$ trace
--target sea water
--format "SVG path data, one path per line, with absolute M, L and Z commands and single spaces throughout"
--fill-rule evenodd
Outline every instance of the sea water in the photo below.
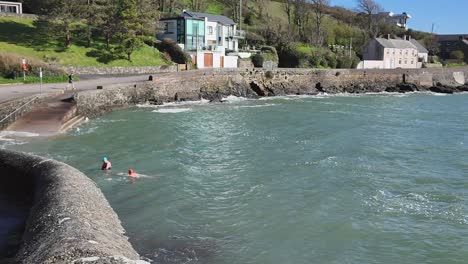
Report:
M 158 263 L 380 263 L 468 263 L 468 95 L 437 96 L 426 94 L 397 95 L 396 94 L 354 96 L 277 97 L 264 100 L 246 100 L 232 97 L 220 104 L 176 104 L 160 107 L 142 106 L 115 112 L 93 120 L 65 135 L 49 139 L 40 139 L 14 144 L 10 141 L 5 142 L 6 147 L 57 159 L 78 168 L 98 184 L 119 216 L 133 245 L 141 255 Z M 107 156 L 114 166 L 110 172 L 99 171 L 102 156 Z M 128 179 L 125 175 L 130 168 L 146 176 L 135 180 Z

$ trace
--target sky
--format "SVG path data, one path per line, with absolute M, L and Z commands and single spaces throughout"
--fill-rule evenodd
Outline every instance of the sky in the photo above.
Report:
M 433 22 L 434 24 L 434 34 L 468 34 L 468 0 L 374 0 L 378 3 L 387 11 L 398 13 L 406 12 L 413 17 L 409 21 L 409 28 L 427 32 L 431 32 Z M 356 7 L 356 0 L 331 0 L 331 6 L 342 6 L 354 10 Z

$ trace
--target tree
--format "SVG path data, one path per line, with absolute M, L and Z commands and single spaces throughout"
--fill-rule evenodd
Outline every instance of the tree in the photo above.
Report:
M 117 32 L 116 36 L 118 41 L 117 47 L 117 51 L 126 54 L 129 61 L 131 61 L 131 54 L 137 49 L 143 46 L 145 40 L 153 40 L 156 29 L 155 12 L 150 8 L 152 3 L 148 0 L 117 0 L 116 24 Z
M 299 34 L 300 39 L 303 41 L 307 41 L 308 37 L 305 32 L 306 31 L 306 27 L 309 21 L 310 5 L 307 1 L 308 0 L 295 0 L 294 3 L 294 13 L 293 11 L 294 19 L 294 23 L 297 27 Z
M 384 9 L 378 4 L 378 3 L 373 0 L 356 0 L 358 9 L 359 11 L 364 13 L 367 17 L 367 25 L 368 33 L 376 37 L 377 34 L 376 29 L 378 26 L 379 17 L 376 15 Z
M 282 4 L 283 8 L 287 15 L 288 19 L 288 23 L 291 24 L 291 20 L 293 8 L 294 0 L 287 0 Z
M 47 21 L 58 28 L 58 34 L 63 34 L 66 49 L 67 47 L 68 49 L 71 45 L 72 23 L 79 21 L 83 16 L 85 12 L 86 4 L 85 0 L 45 0 L 38 3 L 38 13 Z
M 312 6 L 315 14 L 316 24 L 316 43 L 318 46 L 322 46 L 324 40 L 322 32 L 322 26 L 323 18 L 325 17 L 325 13 L 326 9 L 329 5 L 330 0 L 312 0 Z

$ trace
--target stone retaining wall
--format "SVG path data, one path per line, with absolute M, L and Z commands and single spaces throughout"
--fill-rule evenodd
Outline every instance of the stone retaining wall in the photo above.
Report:
M 464 77 L 468 72 L 468 68 L 439 70 L 431 69 L 407 70 L 340 70 L 296 69 L 275 69 L 270 71 L 261 69 L 216 69 L 181 72 L 155 76 L 154 80 L 146 83 L 133 85 L 107 86 L 101 90 L 82 92 L 75 97 L 79 114 L 88 117 L 94 117 L 114 109 L 142 103 L 162 104 L 167 102 L 197 100 L 203 98 L 212 101 L 218 101 L 227 96 L 232 95 L 250 98 L 256 98 L 266 96 L 312 94 L 323 92 L 332 94 L 340 93 L 398 92 L 421 91 L 433 91 L 431 86 L 440 85 L 450 86 L 449 90 L 439 89 L 434 90 L 449 92 L 466 91 L 468 87 L 456 88 L 463 84 Z
M 163 66 L 158 66 L 136 67 L 91 67 L 69 66 L 55 66 L 56 69 L 63 71 L 67 73 L 71 73 L 72 72 L 77 75 L 125 75 L 146 74 L 159 73 L 174 72 L 178 72 L 178 65 L 165 65 Z
M 0 17 L 13 17 L 22 18 L 37 19 L 38 17 L 38 16 L 34 14 L 30 14 L 22 13 L 23 14 L 14 13 L 0 12 Z
M 117 216 L 102 193 L 91 180 L 82 173 L 72 167 L 57 161 L 12 151 L 0 150 L 0 169 L 3 175 L 10 176 L 2 178 L 2 185 L 6 180 L 12 186 L 27 193 L 33 194 L 32 206 L 23 236 L 23 243 L 15 258 L 18 263 L 85 263 L 91 261 L 95 263 L 147 263 L 140 260 L 136 251 L 132 248 Z

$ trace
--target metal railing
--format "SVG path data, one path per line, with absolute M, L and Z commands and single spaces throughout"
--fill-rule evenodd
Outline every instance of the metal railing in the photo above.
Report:
M 10 118 L 12 116 L 22 109 L 26 106 L 28 105 L 37 99 L 38 98 L 37 96 L 33 98 L 19 107 L 9 114 L 5 116 L 1 121 L 0 119 L 0 128 L 3 128 L 4 124 L 4 122 Z

